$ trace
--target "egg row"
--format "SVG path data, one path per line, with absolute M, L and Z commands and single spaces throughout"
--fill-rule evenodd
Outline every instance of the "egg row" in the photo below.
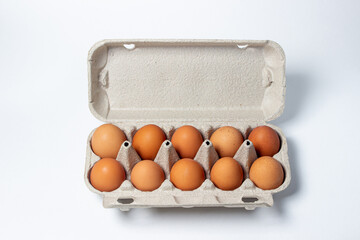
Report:
M 111 124 L 104 124 L 96 129 L 91 140 L 91 146 L 94 153 L 102 158 L 116 158 L 120 148 L 126 137 L 122 130 Z M 162 129 L 156 125 L 150 124 L 139 129 L 135 134 L 132 141 L 132 145 L 142 160 L 154 160 L 159 150 L 162 143 L 166 140 L 166 136 Z M 186 125 L 177 129 L 171 137 L 171 141 L 180 158 L 194 158 L 204 140 L 200 132 L 194 126 Z M 243 136 L 240 131 L 233 127 L 229 126 L 225 126 L 218 129 L 211 135 L 210 139 L 219 157 L 233 157 L 244 140 Z M 248 139 L 253 143 L 258 156 L 272 156 L 280 150 L 280 139 L 276 131 L 267 126 L 259 126 L 252 130 Z
M 111 124 L 104 124 L 95 130 L 90 142 L 93 152 L 101 158 L 90 171 L 90 183 L 97 189 L 101 191 L 112 191 L 119 187 L 125 178 L 125 172 L 121 164 L 115 159 L 122 144 L 126 139 L 125 134 L 117 127 Z M 153 191 L 161 185 L 165 178 L 164 172 L 160 165 L 153 161 L 157 155 L 162 143 L 166 140 L 166 135 L 160 127 L 150 124 L 139 129 L 134 135 L 132 141 L 133 148 L 143 160 L 137 163 L 130 171 L 126 170 L 136 188 L 143 191 Z M 170 181 L 178 188 L 185 191 L 197 189 L 205 180 L 204 168 L 197 162 L 193 160 L 203 142 L 203 138 L 200 132 L 192 126 L 187 125 L 176 129 L 171 138 L 173 148 L 182 159 L 176 162 L 172 167 L 167 170 L 170 175 Z M 221 159 L 217 160 L 210 169 L 205 170 L 215 186 L 223 190 L 232 190 L 238 188 L 243 181 L 244 174 L 241 166 L 233 157 L 244 140 L 240 131 L 233 127 L 227 126 L 218 129 L 209 137 L 215 150 Z M 284 172 L 281 164 L 271 157 L 264 157 L 256 160 L 259 164 L 254 163 L 249 172 L 250 161 L 244 169 L 256 186 L 265 190 L 274 189 L 281 185 L 284 179 Z M 277 132 L 267 126 L 259 126 L 250 132 L 249 139 L 253 144 L 258 156 L 272 156 L 280 150 L 280 140 Z
M 120 163 L 116 159 L 110 158 L 103 158 L 96 162 L 90 172 L 89 179 L 93 187 L 100 191 L 110 192 L 118 188 L 126 178 L 124 169 Z M 249 177 L 256 186 L 264 190 L 274 189 L 280 186 L 284 180 L 284 172 L 280 163 L 272 157 L 264 156 L 255 160 L 251 166 L 249 173 Z M 201 186 L 205 179 L 205 175 L 204 170 L 200 164 L 194 160 L 189 158 L 184 158 L 177 161 L 172 167 L 170 171 L 170 180 L 176 188 L 186 191 L 194 190 Z M 212 167 L 210 173 L 210 179 L 217 188 L 224 190 L 233 190 L 241 186 L 244 176 L 243 170 L 240 164 L 234 159 L 230 157 L 223 157 L 216 161 Z M 135 165 L 131 172 L 131 182 L 136 188 L 142 191 L 152 191 L 160 187 L 166 178 L 163 170 L 156 162 L 149 160 L 142 160 Z

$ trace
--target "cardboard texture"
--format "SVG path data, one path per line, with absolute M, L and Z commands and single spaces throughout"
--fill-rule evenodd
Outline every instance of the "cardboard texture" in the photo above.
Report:
M 124 131 L 128 140 L 123 143 L 117 158 L 126 170 L 127 178 L 119 188 L 111 192 L 101 192 L 92 187 L 89 181 L 89 173 L 94 163 L 100 159 L 91 151 L 90 140 L 94 130 L 88 137 L 85 171 L 85 182 L 90 190 L 103 196 L 103 207 L 116 207 L 123 211 L 139 207 L 244 207 L 249 210 L 262 206 L 273 206 L 272 194 L 283 190 L 289 185 L 291 176 L 286 138 L 279 128 L 266 122 L 281 116 L 285 102 L 285 55 L 280 46 L 273 41 L 201 40 L 104 40 L 94 45 L 89 52 L 88 62 L 89 78 L 89 107 L 94 116 L 104 122 L 114 124 Z M 259 125 L 268 125 L 278 132 L 281 140 L 281 150 L 273 157 L 282 164 L 285 174 L 284 182 L 279 188 L 272 190 L 263 190 L 256 187 L 247 176 L 252 162 L 257 158 L 255 150 L 251 141 L 245 140 L 233 158 L 243 166 L 245 180 L 239 188 L 232 191 L 224 191 L 216 188 L 210 180 L 210 169 L 219 157 L 209 140 L 212 133 L 221 126 L 232 126 L 240 130 L 246 139 L 251 130 Z M 164 170 L 166 178 L 160 188 L 151 192 L 143 192 L 134 188 L 129 180 L 132 167 L 141 159 L 131 145 L 132 138 L 138 128 L 150 123 L 155 124 L 163 129 L 169 140 L 164 141 L 155 160 Z M 174 187 L 169 179 L 170 168 L 179 158 L 170 141 L 175 129 L 187 124 L 197 127 L 205 139 L 195 158 L 204 168 L 207 178 L 200 188 L 192 191 L 182 191 Z

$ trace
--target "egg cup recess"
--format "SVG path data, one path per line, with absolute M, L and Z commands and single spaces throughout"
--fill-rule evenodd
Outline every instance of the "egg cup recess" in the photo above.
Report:
M 212 133 L 222 126 L 200 125 L 194 125 L 200 132 L 205 140 L 204 140 L 195 156 L 194 160 L 200 164 L 204 170 L 205 176 L 205 180 L 198 189 L 190 191 L 183 191 L 175 187 L 170 180 L 170 172 L 172 167 L 180 158 L 169 139 L 165 140 L 162 144 L 154 160 L 162 169 L 165 175 L 165 179 L 158 189 L 151 191 L 141 191 L 135 188 L 130 180 L 132 168 L 142 160 L 132 146 L 131 140 L 137 128 L 134 126 L 129 126 L 125 127 L 119 124 L 114 124 L 123 130 L 128 139 L 122 144 L 117 156 L 116 160 L 120 162 L 126 173 L 126 178 L 119 188 L 109 192 L 101 192 L 92 187 L 89 178 L 89 173 L 92 167 L 100 158 L 91 151 L 91 138 L 94 131 L 89 135 L 88 146 L 88 155 L 86 163 L 85 176 L 85 180 L 89 188 L 96 193 L 103 195 L 104 199 L 103 203 L 105 207 L 115 207 L 125 211 L 131 208 L 148 206 L 155 207 L 169 206 L 168 207 L 192 207 L 211 206 L 244 207 L 248 209 L 252 209 L 259 206 L 272 206 L 273 202 L 272 198 L 272 194 L 280 191 L 286 188 L 290 181 L 290 171 L 287 159 L 287 143 L 280 129 L 272 125 L 267 125 L 276 131 L 281 139 L 281 146 L 279 152 L 273 156 L 276 160 L 280 162 L 284 171 L 284 182 L 278 188 L 271 190 L 263 190 L 255 186 L 249 178 L 249 171 L 252 163 L 258 158 L 253 143 L 246 138 L 249 134 L 257 125 L 252 126 L 245 123 L 235 123 L 231 126 L 239 130 L 243 135 L 245 139 L 233 157 L 241 166 L 243 171 L 243 182 L 239 187 L 233 190 L 222 190 L 218 188 L 211 182 L 210 177 L 211 168 L 219 158 L 219 157 L 212 143 L 209 139 Z M 161 127 L 170 140 L 175 129 L 181 126 L 173 125 L 165 125 Z M 122 203 L 124 199 L 132 199 L 131 203 Z M 249 202 L 249 200 L 256 202 Z

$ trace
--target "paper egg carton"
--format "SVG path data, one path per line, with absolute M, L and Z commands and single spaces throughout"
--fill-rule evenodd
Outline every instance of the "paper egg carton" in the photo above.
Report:
M 266 122 L 279 117 L 284 108 L 285 84 L 285 59 L 284 52 L 278 44 L 272 41 L 204 40 L 104 40 L 94 45 L 89 52 L 88 62 L 89 78 L 89 106 L 93 115 L 105 123 L 112 123 L 124 131 L 128 140 L 123 143 L 117 157 L 125 169 L 127 178 L 118 189 L 111 192 L 101 192 L 92 187 L 89 181 L 89 174 L 92 167 L 100 158 L 92 152 L 90 142 L 93 132 L 89 136 L 87 144 L 87 153 L 85 169 L 85 182 L 90 190 L 103 196 L 103 207 L 116 207 L 125 211 L 132 208 L 145 207 L 244 207 L 249 210 L 261 206 L 273 206 L 272 194 L 283 190 L 289 185 L 291 176 L 286 138 L 279 128 Z M 238 150 L 234 157 L 241 165 L 244 171 L 244 181 L 240 187 L 232 191 L 224 191 L 216 188 L 210 180 L 210 169 L 219 157 L 208 139 L 215 130 L 222 126 L 232 126 L 241 131 L 245 140 L 253 128 L 262 125 L 268 125 L 278 132 L 281 142 L 280 151 L 273 157 L 282 164 L 285 175 L 283 184 L 275 190 L 263 190 L 256 187 L 247 176 L 252 162 L 257 158 L 252 142 L 246 139 Z M 132 138 L 137 130 L 147 124 L 155 124 L 162 128 L 169 140 L 164 141 L 154 161 L 162 167 L 167 178 L 159 188 L 151 192 L 145 192 L 135 189 L 130 181 L 131 169 L 141 159 L 131 145 Z M 204 168 L 207 178 L 200 187 L 192 191 L 182 191 L 174 187 L 170 180 L 170 169 L 179 158 L 170 141 L 175 129 L 184 125 L 192 125 L 200 131 L 205 139 L 195 158 Z

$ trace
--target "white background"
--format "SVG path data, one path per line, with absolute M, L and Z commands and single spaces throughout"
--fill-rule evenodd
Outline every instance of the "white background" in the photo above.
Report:
M 0 0 L 0 58 L 1 82 L 0 107 L 1 111 L 0 138 L 1 155 L 0 166 L 0 239 L 207 239 L 301 239 L 306 238 L 355 239 L 360 237 L 360 187 L 359 128 L 360 74 L 360 1 L 143 1 L 18 1 Z M 190 38 L 213 39 L 273 39 L 284 48 L 287 58 L 287 85 L 286 108 L 283 115 L 273 123 L 282 128 L 288 139 L 293 179 L 288 189 L 274 196 L 274 207 L 249 211 L 238 209 L 136 209 L 126 213 L 113 209 L 103 209 L 100 197 L 88 190 L 83 179 L 86 140 L 89 132 L 101 123 L 90 114 L 87 103 L 87 51 L 95 42 L 108 38 Z

